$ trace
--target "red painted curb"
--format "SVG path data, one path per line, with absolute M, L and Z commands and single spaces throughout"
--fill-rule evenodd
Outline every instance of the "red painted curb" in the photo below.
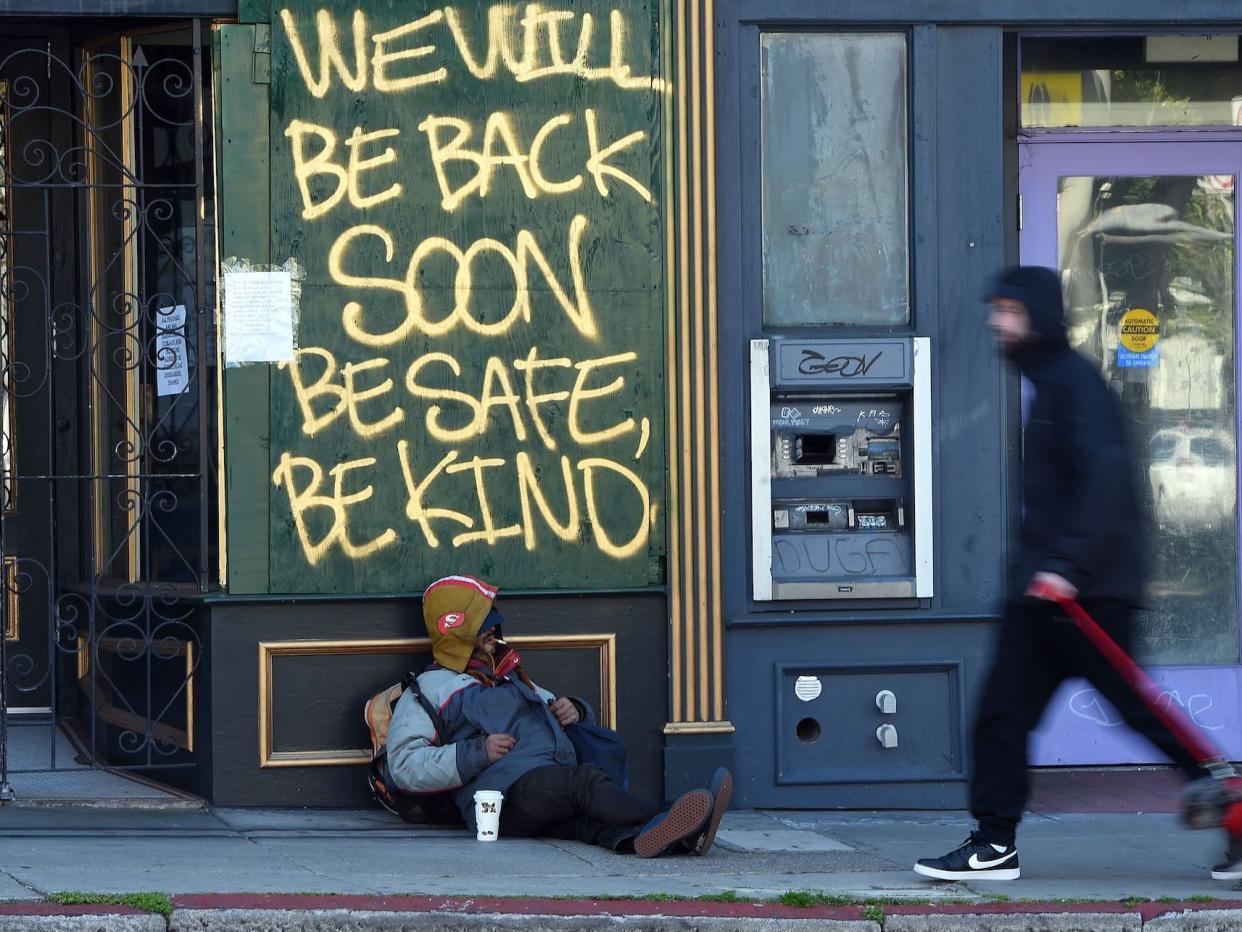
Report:
M 145 911 L 124 905 L 96 904 L 75 904 L 71 905 L 31 901 L 12 901 L 8 902 L 0 902 L 0 916 L 66 916 L 89 915 L 148 915 Z

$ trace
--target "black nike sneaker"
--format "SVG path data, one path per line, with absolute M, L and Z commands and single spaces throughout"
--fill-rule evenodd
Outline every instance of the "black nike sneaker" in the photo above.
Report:
M 1242 839 L 1230 837 L 1226 853 L 1223 861 L 1212 868 L 1211 873 L 1212 879 L 1221 880 L 1233 880 L 1242 879 Z
M 942 857 L 918 860 L 913 869 L 921 875 L 937 879 L 953 881 L 971 879 L 996 880 L 1014 880 L 1020 877 L 1019 861 L 1016 845 L 1005 846 L 988 843 L 977 832 L 973 832 L 962 845 Z

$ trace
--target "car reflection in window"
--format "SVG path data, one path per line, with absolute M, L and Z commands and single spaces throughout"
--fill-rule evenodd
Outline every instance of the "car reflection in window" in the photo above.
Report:
M 1181 534 L 1214 529 L 1227 520 L 1231 522 L 1236 500 L 1234 440 L 1226 431 L 1208 428 L 1167 428 L 1154 433 L 1149 445 L 1149 477 L 1155 520 L 1159 526 Z

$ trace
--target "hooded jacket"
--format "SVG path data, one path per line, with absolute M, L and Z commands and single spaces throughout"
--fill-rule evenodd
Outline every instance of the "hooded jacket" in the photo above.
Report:
M 1080 599 L 1116 598 L 1138 605 L 1143 599 L 1146 574 L 1146 523 L 1135 470 L 1136 466 L 1120 404 L 1092 362 L 1068 347 L 1060 285 L 1055 272 L 1045 268 L 1013 267 L 999 273 L 988 296 L 1022 301 L 1030 316 L 1032 336 L 1008 354 L 1036 391 L 1022 437 L 1022 525 L 1009 579 L 1011 595 L 1020 596 L 1036 571 L 1061 574 L 1078 589 Z
M 500 676 L 492 686 L 465 672 L 475 638 L 492 606 L 497 590 L 480 580 L 464 576 L 437 580 L 423 595 L 423 612 L 435 662 L 416 678 L 420 691 L 439 712 L 444 732 L 437 736 L 433 723 L 411 691 L 406 691 L 395 707 L 387 738 L 389 774 L 399 789 L 413 794 L 455 790 L 454 800 L 471 830 L 475 828 L 473 796 L 478 789 L 506 792 L 515 781 L 536 766 L 577 764 L 574 748 L 548 706 L 554 694 L 537 686 L 531 687 L 515 676 Z M 505 733 L 515 738 L 514 748 L 489 765 L 485 748 L 487 735 Z M 587 722 L 594 715 L 584 701 L 573 699 Z

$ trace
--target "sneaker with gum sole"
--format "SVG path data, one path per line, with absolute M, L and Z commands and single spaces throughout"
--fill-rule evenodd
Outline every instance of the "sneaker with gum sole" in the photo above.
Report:
M 634 851 L 640 857 L 647 858 L 656 857 L 669 852 L 684 842 L 692 842 L 704 829 L 712 813 L 714 801 L 711 793 L 705 789 L 696 789 L 683 794 L 669 809 L 652 819 L 634 839 Z

